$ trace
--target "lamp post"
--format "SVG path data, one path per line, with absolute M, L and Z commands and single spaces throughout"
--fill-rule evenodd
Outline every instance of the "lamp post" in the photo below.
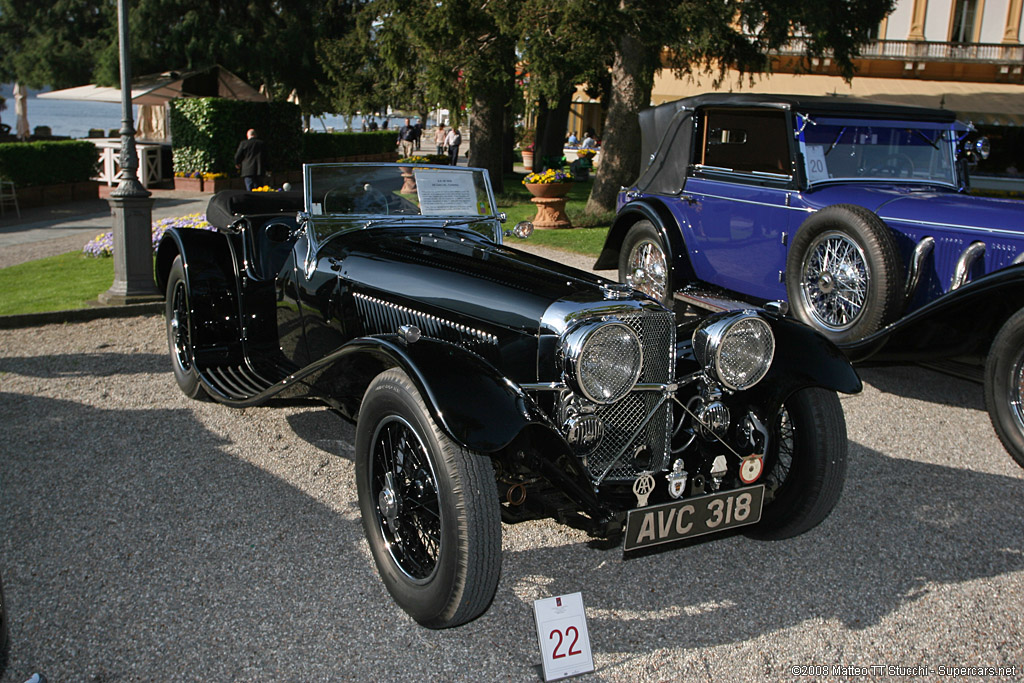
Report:
M 100 302 L 109 305 L 122 305 L 158 301 L 161 297 L 154 284 L 151 238 L 152 204 L 151 193 L 142 186 L 137 176 L 138 162 L 135 144 L 131 97 L 131 75 L 129 55 L 129 24 L 125 0 L 117 0 L 119 33 L 120 85 L 123 116 L 121 131 L 120 169 L 118 186 L 111 193 L 109 200 L 113 220 L 114 264 L 114 281 L 110 289 L 98 296 Z

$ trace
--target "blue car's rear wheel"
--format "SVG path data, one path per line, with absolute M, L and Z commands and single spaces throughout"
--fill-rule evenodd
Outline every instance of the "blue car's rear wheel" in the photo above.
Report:
M 673 284 L 669 266 L 668 253 L 661 236 L 651 221 L 641 220 L 631 227 L 626 236 L 619 255 L 619 280 L 671 308 L 673 303 Z

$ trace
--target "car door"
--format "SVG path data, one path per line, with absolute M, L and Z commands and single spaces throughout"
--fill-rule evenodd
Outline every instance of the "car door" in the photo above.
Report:
M 790 231 L 791 211 L 788 204 L 794 191 L 791 137 L 786 111 L 779 108 L 716 108 L 702 111 L 698 123 L 695 157 L 685 189 L 689 202 L 685 237 L 691 261 L 698 279 L 757 298 L 777 299 L 786 297 L 781 275 L 785 265 L 785 238 Z

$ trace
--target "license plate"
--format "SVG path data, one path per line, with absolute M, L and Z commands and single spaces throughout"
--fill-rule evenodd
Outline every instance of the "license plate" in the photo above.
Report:
M 760 485 L 632 510 L 628 513 L 625 532 L 624 551 L 628 551 L 752 524 L 760 521 L 765 487 Z

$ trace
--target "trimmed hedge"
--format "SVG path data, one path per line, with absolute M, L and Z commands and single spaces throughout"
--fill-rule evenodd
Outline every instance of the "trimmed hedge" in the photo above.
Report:
M 0 176 L 13 181 L 16 187 L 41 186 L 87 181 L 98 174 L 98 153 L 94 144 L 86 141 L 64 140 L 66 141 L 45 141 L 0 143 Z
M 381 131 L 324 133 L 308 132 L 302 134 L 303 151 L 302 162 L 307 163 L 328 159 L 361 155 L 372 155 L 396 151 L 397 130 L 385 130 Z
M 247 129 L 254 128 L 266 145 L 267 165 L 271 171 L 297 170 L 301 166 L 302 138 L 300 107 L 292 103 L 282 102 L 250 102 L 217 98 L 179 98 L 170 101 L 170 124 L 173 140 L 174 172 L 183 174 L 192 172 L 237 174 L 234 158 L 239 143 L 244 140 Z

